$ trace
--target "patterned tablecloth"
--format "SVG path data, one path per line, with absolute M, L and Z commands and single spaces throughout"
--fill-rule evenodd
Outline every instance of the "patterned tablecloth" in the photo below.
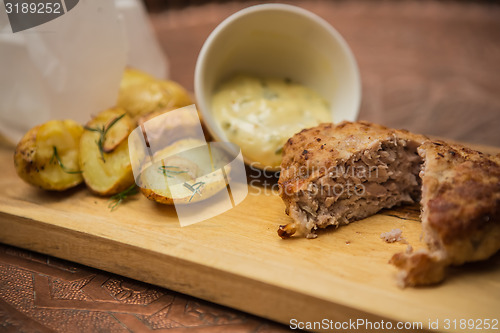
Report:
M 266 333 L 289 331 L 286 327 L 259 318 L 158 287 L 51 257 L 0 244 L 0 332 L 151 332 L 225 332 L 229 333 L 246 332 Z
M 288 1 L 317 13 L 331 23 L 345 38 L 350 45 L 359 63 L 363 85 L 363 100 L 360 118 L 427 134 L 443 136 L 463 141 L 500 146 L 500 6 L 494 3 L 390 1 Z M 225 308 L 174 292 L 68 262 L 0 244 L 0 331 L 13 332 L 149 332 L 276 332 L 287 331 L 286 327 L 230 309 Z M 255 2 L 242 1 L 195 5 L 152 13 L 151 18 L 161 44 L 169 58 L 172 78 L 192 91 L 195 61 L 205 38 L 218 23 L 232 13 Z

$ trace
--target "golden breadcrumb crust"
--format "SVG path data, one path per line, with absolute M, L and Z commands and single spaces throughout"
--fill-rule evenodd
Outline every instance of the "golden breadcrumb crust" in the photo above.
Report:
M 418 152 L 424 162 L 420 176 L 422 180 L 422 224 L 424 240 L 428 244 L 428 249 L 395 254 L 390 262 L 399 268 L 399 282 L 403 287 L 436 283 L 444 279 L 446 266 L 462 264 L 466 262 L 486 259 L 495 253 L 500 249 L 500 154 L 496 156 L 489 155 L 458 145 L 435 140 L 403 130 L 396 130 L 367 122 L 343 122 L 337 125 L 331 124 L 321 124 L 313 128 L 306 129 L 294 135 L 284 146 L 281 175 L 279 180 L 280 194 L 286 206 L 287 215 L 296 198 L 295 194 L 302 191 L 332 168 L 348 160 L 356 154 L 370 149 L 389 139 L 415 142 L 419 144 Z M 280 237 L 286 238 L 294 234 L 300 225 L 300 220 L 279 228 L 278 233 Z

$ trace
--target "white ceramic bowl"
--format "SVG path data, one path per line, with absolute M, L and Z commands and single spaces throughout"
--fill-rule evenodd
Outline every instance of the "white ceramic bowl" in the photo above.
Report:
M 207 127 L 216 140 L 227 141 L 225 134 L 212 115 L 212 98 L 214 91 L 220 83 L 235 74 L 242 73 L 265 77 L 289 78 L 316 91 L 330 103 L 333 121 L 356 120 L 361 100 L 361 86 L 358 68 L 354 57 L 348 45 L 339 33 L 322 18 L 302 8 L 290 5 L 278 4 L 264 4 L 246 8 L 232 15 L 219 24 L 204 43 L 197 60 L 194 85 L 198 108 L 202 114 Z

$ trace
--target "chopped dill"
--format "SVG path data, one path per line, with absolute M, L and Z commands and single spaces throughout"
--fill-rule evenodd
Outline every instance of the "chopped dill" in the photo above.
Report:
M 135 185 L 137 184 L 134 184 L 130 186 L 130 187 L 123 191 L 110 197 L 108 207 L 111 211 L 113 211 L 124 201 L 128 198 L 139 193 L 139 188 Z
M 277 99 L 280 96 L 277 93 L 268 88 L 264 88 L 263 91 L 263 95 L 264 99 L 271 100 Z
M 97 132 L 100 134 L 99 140 L 95 142 L 98 146 L 103 162 L 105 162 L 104 155 L 104 148 L 103 148 L 107 133 L 113 125 L 114 125 L 121 119 L 125 116 L 125 113 L 115 118 L 106 126 L 104 125 L 100 128 L 93 128 L 86 126 L 83 128 L 86 130 Z

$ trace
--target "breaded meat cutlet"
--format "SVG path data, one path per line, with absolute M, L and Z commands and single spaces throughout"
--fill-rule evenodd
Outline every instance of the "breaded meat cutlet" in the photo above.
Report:
M 344 122 L 337 125 L 325 124 L 296 133 L 284 146 L 279 183 L 281 196 L 286 206 L 286 212 L 295 222 L 280 228 L 279 233 L 282 238 L 288 237 L 297 232 L 309 238 L 317 237 L 314 230 L 332 225 L 337 227 L 372 215 L 384 208 L 390 208 L 399 204 L 417 202 L 420 198 L 420 180 L 419 175 L 421 159 L 416 150 L 427 138 L 421 135 L 416 135 L 403 130 L 395 130 L 367 122 Z
M 412 134 L 403 130 L 395 130 L 366 122 L 344 122 L 337 125 L 323 124 L 296 134 L 284 145 L 281 175 L 279 180 L 280 194 L 286 205 L 286 213 L 293 218 L 293 222 L 279 228 L 278 233 L 284 239 L 297 232 L 313 239 L 317 229 L 333 225 L 337 227 L 372 215 L 384 208 L 389 208 L 399 204 L 421 202 L 423 236 L 428 248 L 394 255 L 390 262 L 399 268 L 399 285 L 404 286 L 413 286 L 437 283 L 444 279 L 447 266 L 486 259 L 500 250 L 500 156 L 487 155 L 460 145 L 430 140 L 424 136 Z
M 427 141 L 417 149 L 424 162 L 420 176 L 422 180 L 421 218 L 424 239 L 429 249 L 410 253 L 399 253 L 394 255 L 390 262 L 400 269 L 399 282 L 402 286 L 410 286 L 430 284 L 438 282 L 444 278 L 446 266 L 487 259 L 500 249 L 500 158 L 478 152 L 460 145 L 448 144 L 442 141 Z

